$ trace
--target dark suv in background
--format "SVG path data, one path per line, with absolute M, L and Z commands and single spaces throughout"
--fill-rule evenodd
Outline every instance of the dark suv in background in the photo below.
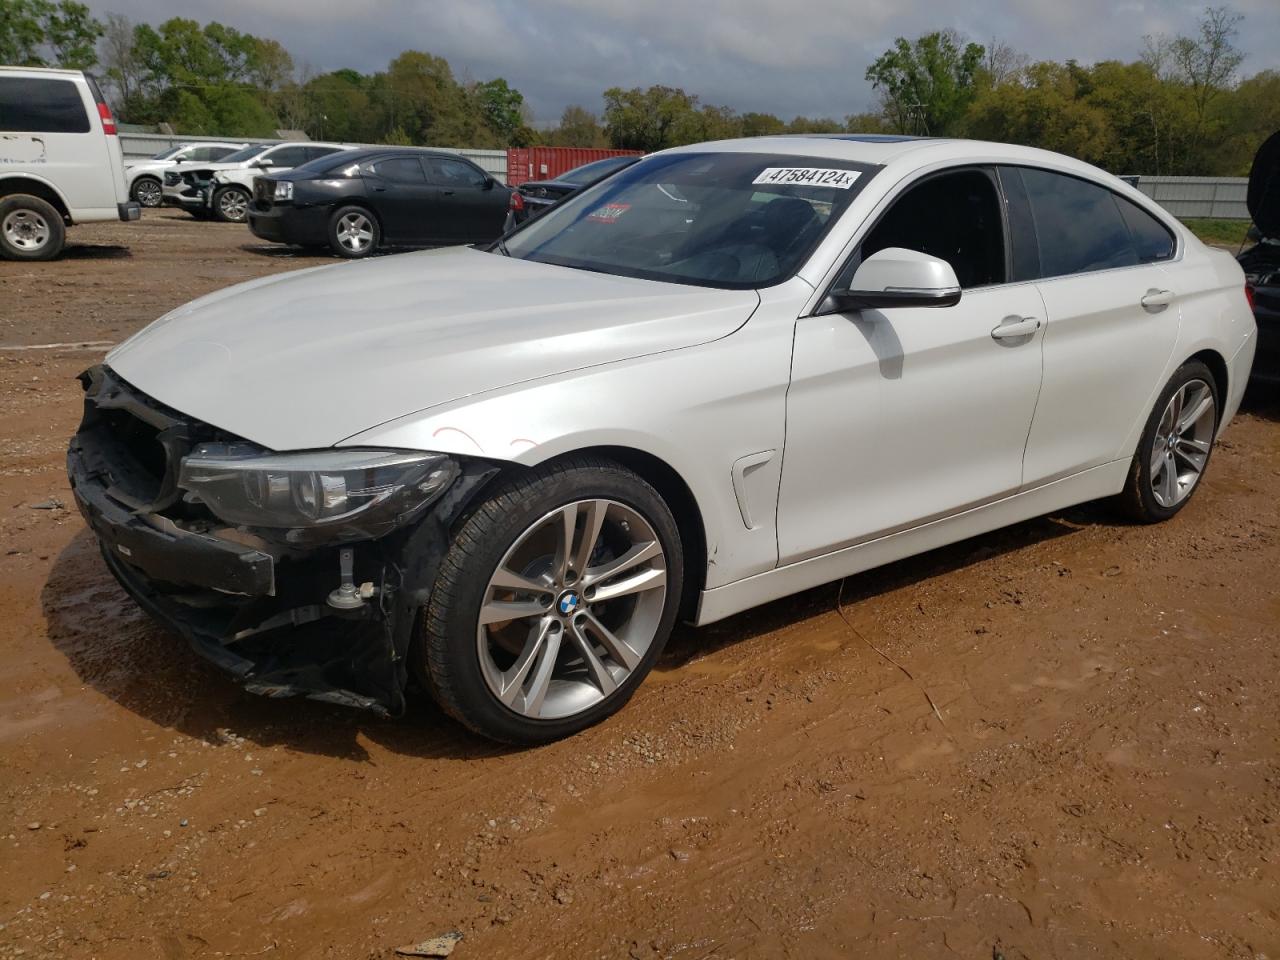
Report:
M 511 191 L 471 161 L 451 153 L 421 149 L 384 147 L 348 151 L 305 164 L 284 174 L 257 178 L 248 216 L 250 230 L 258 237 L 269 241 L 313 247 L 328 246 L 335 254 L 352 259 L 369 255 L 385 245 L 417 245 L 492 241 L 502 233 Z
M 1250 174 L 1247 197 L 1248 208 L 1256 229 L 1257 242 L 1239 255 L 1238 259 L 1246 275 L 1249 294 L 1258 328 L 1258 341 L 1253 370 L 1254 378 L 1280 382 L 1280 131 L 1264 142 L 1255 157 Z

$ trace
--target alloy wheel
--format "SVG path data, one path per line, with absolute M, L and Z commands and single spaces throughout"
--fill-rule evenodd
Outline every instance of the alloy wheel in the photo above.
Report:
M 368 250 L 373 241 L 373 225 L 366 215 L 352 212 L 345 215 L 338 221 L 336 233 L 339 243 L 347 250 L 359 253 Z
M 1181 386 L 1170 399 L 1162 415 L 1154 436 L 1149 467 L 1149 479 L 1155 500 L 1163 507 L 1172 508 L 1187 498 L 1198 483 L 1208 459 L 1216 426 L 1216 406 L 1212 389 L 1203 379 L 1192 379 Z
M 612 500 L 581 500 L 549 512 L 529 526 L 507 551 L 490 578 L 480 608 L 477 627 L 477 646 L 484 680 L 493 696 L 514 712 L 534 719 L 559 719 L 579 714 L 614 694 L 640 664 L 653 643 L 661 623 L 666 598 L 667 570 L 663 548 L 651 523 L 631 507 Z
M 42 215 L 32 210 L 18 209 L 11 212 L 6 216 L 0 228 L 7 242 L 16 249 L 31 253 L 39 250 L 49 242 L 52 232 L 48 223 Z
M 248 206 L 248 197 L 244 192 L 237 190 L 227 190 L 222 193 L 218 200 L 220 211 L 226 219 L 236 222 L 246 219 Z
M 157 207 L 161 205 L 162 199 L 162 189 L 159 183 L 150 179 L 143 179 L 138 182 L 134 190 L 135 198 L 143 207 Z

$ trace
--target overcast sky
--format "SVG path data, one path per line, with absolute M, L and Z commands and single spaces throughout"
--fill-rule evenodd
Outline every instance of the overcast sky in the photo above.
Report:
M 367 73 L 378 70 L 403 49 L 419 49 L 446 57 L 460 78 L 482 80 L 503 76 L 526 96 L 540 125 L 556 121 L 565 105 L 579 103 L 599 113 L 601 91 L 610 86 L 646 86 L 657 83 L 682 87 L 709 103 L 775 113 L 787 119 L 797 114 L 838 117 L 868 109 L 874 98 L 863 76 L 867 65 L 899 35 L 910 37 L 951 26 L 980 42 L 995 36 L 1038 59 L 1137 59 L 1144 34 L 1191 32 L 1204 3 L 1148 0 L 974 0 L 964 5 L 914 0 L 444 0 L 88 0 L 95 13 L 119 12 L 135 21 L 159 22 L 173 15 L 218 22 L 278 40 L 314 73 L 348 66 Z M 1238 44 L 1247 54 L 1242 73 L 1280 67 L 1280 0 L 1235 0 L 1231 5 L 1246 17 Z

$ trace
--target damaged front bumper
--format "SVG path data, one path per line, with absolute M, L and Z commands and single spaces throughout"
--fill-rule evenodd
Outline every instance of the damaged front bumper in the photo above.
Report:
M 497 466 L 480 460 L 462 464 L 459 475 L 419 519 L 378 539 L 339 543 L 286 543 L 245 529 L 228 527 L 176 487 L 180 462 L 196 444 L 239 440 L 158 404 L 101 366 L 81 376 L 86 388 L 84 419 L 68 450 L 68 472 L 77 505 L 97 539 L 109 569 L 144 610 L 186 638 L 197 652 L 228 672 L 251 692 L 272 696 L 301 696 L 397 715 L 403 712 L 407 657 L 419 611 L 427 601 L 453 525 L 476 491 L 497 472 Z M 350 549 L 355 582 L 365 586 L 365 601 L 349 609 L 331 606 L 326 598 L 339 584 L 340 554 Z

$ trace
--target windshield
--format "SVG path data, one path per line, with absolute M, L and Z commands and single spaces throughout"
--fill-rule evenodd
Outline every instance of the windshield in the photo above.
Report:
M 244 161 L 252 158 L 265 151 L 271 145 L 267 144 L 247 146 L 225 156 L 218 162 L 225 163 L 232 163 Z
M 561 203 L 507 237 L 499 250 L 513 257 L 598 272 L 706 286 L 737 289 L 770 286 L 789 278 L 804 262 L 829 225 L 843 212 L 878 167 L 841 160 L 766 154 L 724 152 L 663 154 L 647 158 Z
M 172 146 L 152 156 L 150 159 L 155 160 L 163 160 L 169 158 L 184 148 L 180 145 L 178 146 Z
M 558 181 L 578 185 L 590 183 L 602 177 L 615 170 L 634 162 L 635 158 L 630 157 L 607 158 L 582 165 L 554 178 Z

